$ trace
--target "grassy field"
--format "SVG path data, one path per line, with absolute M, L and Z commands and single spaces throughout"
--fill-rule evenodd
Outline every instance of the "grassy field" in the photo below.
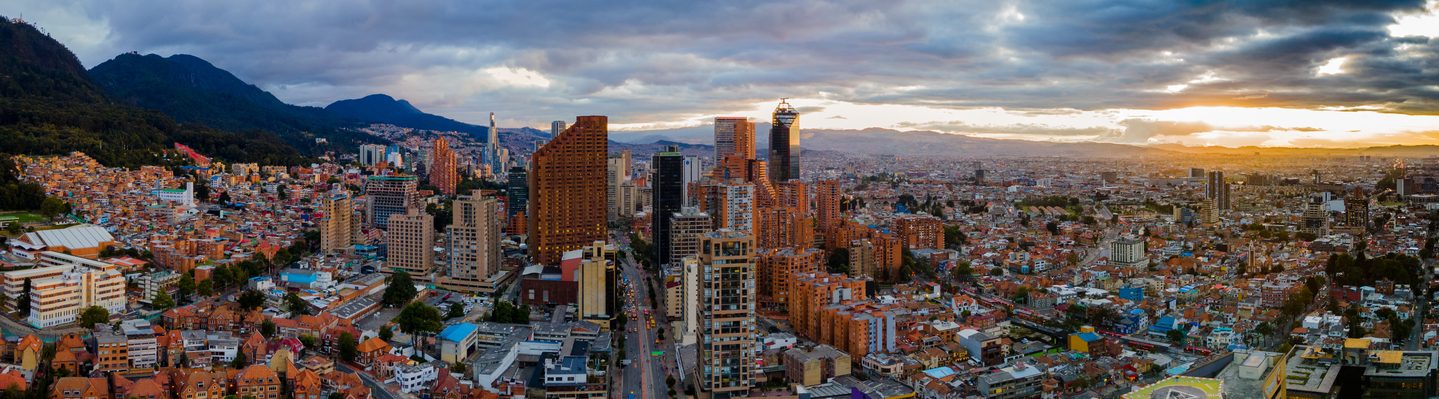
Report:
M 43 222 L 46 220 L 43 216 L 30 212 L 0 212 L 0 227 L 11 222 L 18 222 L 23 224 L 28 223 L 34 223 Z

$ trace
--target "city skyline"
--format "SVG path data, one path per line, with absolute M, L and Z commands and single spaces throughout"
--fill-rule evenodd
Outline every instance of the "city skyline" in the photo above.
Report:
M 549 121 L 590 114 L 610 115 L 615 132 L 697 127 L 721 114 L 765 119 L 776 98 L 785 97 L 806 117 L 805 129 L 864 129 L 927 130 L 992 138 L 1156 144 L 1325 147 L 1439 143 L 1433 63 L 1439 23 L 1439 1 L 1302 7 L 1275 5 L 1068 4 L 1042 7 L 1024 2 L 969 4 L 910 3 L 891 5 L 814 3 L 626 6 L 607 4 L 575 10 L 573 18 L 606 22 L 562 24 L 525 17 L 554 8 L 546 3 L 497 6 L 325 4 L 280 11 L 238 3 L 153 3 L 137 7 L 24 1 L 9 12 L 41 27 L 74 50 L 87 68 L 125 52 L 197 55 L 294 104 L 317 105 L 379 92 L 402 98 L 433 112 L 481 125 L 488 111 L 504 116 L 499 125 L 545 127 Z M 832 17 L 819 22 L 779 23 L 774 18 L 793 12 Z M 730 27 L 716 21 L 742 21 Z

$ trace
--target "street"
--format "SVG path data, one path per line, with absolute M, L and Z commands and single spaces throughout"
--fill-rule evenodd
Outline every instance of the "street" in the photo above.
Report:
M 335 361 L 335 367 L 340 371 L 353 373 L 359 376 L 363 383 L 370 388 L 372 397 L 376 399 L 400 399 L 383 384 L 376 380 L 366 372 L 357 371 L 350 367 L 342 361 Z
M 667 398 L 667 389 L 663 381 L 665 374 L 664 360 L 669 356 L 667 352 L 665 357 L 653 357 L 650 352 L 665 349 L 654 344 L 655 335 L 645 316 L 646 309 L 658 319 L 662 311 L 650 308 L 644 272 L 637 265 L 634 259 L 626 253 L 626 257 L 621 260 L 622 273 L 629 281 L 629 289 L 634 295 L 633 299 L 626 302 L 626 312 L 633 310 L 626 327 L 626 357 L 634 363 L 620 371 L 623 379 L 621 386 L 623 398 L 629 398 L 631 394 L 637 399 Z

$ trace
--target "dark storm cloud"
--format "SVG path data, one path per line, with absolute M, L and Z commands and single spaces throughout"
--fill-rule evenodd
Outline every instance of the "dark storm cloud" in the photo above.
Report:
M 1227 2 L 1123 1 L 1003 2 L 843 1 L 607 2 L 295 1 L 279 7 L 270 2 L 228 1 L 81 2 L 62 7 L 38 0 L 31 9 L 76 9 L 92 23 L 108 26 L 109 34 L 80 49 L 83 60 L 91 66 L 123 51 L 195 54 L 294 101 L 318 105 L 383 90 L 430 110 L 472 120 L 491 110 L 532 123 L 582 114 L 608 114 L 617 123 L 667 121 L 752 109 L 754 103 L 785 97 L 949 107 L 997 106 L 1043 112 L 1047 109 L 1159 108 L 1192 105 L 1242 105 L 1295 107 L 1376 107 L 1389 112 L 1439 114 L 1439 41 L 1422 37 L 1390 38 L 1385 29 L 1398 13 L 1422 12 L 1423 0 L 1298 2 L 1284 0 Z M 512 84 L 488 71 L 494 68 L 533 73 L 548 84 Z M 1347 57 L 1344 74 L 1317 76 L 1312 71 L 1334 57 Z M 1179 93 L 1163 92 L 1169 85 L 1188 85 Z M 51 31 L 68 29 L 59 18 Z

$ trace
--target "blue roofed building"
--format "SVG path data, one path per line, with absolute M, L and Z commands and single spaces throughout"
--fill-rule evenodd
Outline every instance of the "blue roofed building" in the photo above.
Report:
M 465 322 L 451 325 L 442 330 L 437 337 L 440 342 L 440 354 L 441 360 L 451 363 L 464 361 L 477 350 L 478 336 L 478 326 L 472 323 Z

